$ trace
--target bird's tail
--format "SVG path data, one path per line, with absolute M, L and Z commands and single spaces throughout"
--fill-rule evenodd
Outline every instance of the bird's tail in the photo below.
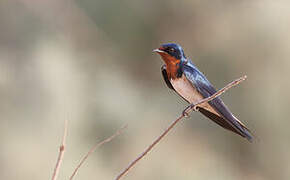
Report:
M 199 111 L 204 115 L 222 127 L 231 131 L 245 138 L 251 142 L 253 141 L 253 137 L 249 129 L 241 122 L 236 118 L 233 116 L 231 121 L 230 122 L 224 118 L 213 113 L 203 108 L 199 108 Z

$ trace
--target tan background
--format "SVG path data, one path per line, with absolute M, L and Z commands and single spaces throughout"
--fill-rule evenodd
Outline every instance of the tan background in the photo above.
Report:
M 166 42 L 178 42 L 184 47 L 185 52 L 216 87 L 220 88 L 232 80 L 246 74 L 249 78 L 238 87 L 230 90 L 222 98 L 234 113 L 259 137 L 260 141 L 251 144 L 244 139 L 219 127 L 196 112 L 191 118 L 181 122 L 163 141 L 124 178 L 129 180 L 156 179 L 177 179 L 188 180 L 197 179 L 236 180 L 249 179 L 253 180 L 290 179 L 290 145 L 289 116 L 290 20 L 289 1 L 258 0 L 254 1 L 237 1 L 229 0 L 207 1 L 198 0 L 166 1 L 147 0 L 141 1 L 83 0 L 72 1 L 68 0 L 1 0 L 0 5 L 0 107 L 1 114 L 0 127 L 0 179 L 28 180 L 50 179 L 55 162 L 65 119 L 69 120 L 69 132 L 67 142 L 67 150 L 59 179 L 67 179 L 82 156 L 92 145 L 111 134 L 124 124 L 129 124 L 124 134 L 99 149 L 88 160 L 78 173 L 75 179 L 112 179 L 179 115 L 186 105 L 184 101 L 167 88 L 160 74 L 161 59 L 151 50 Z

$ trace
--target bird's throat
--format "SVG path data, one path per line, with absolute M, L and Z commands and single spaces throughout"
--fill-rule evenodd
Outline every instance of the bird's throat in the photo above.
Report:
M 175 57 L 168 55 L 170 54 L 162 53 L 161 56 L 164 61 L 166 65 L 166 69 L 167 73 L 169 79 L 174 79 L 178 78 L 178 74 L 179 74 L 178 70 L 180 69 L 180 60 L 175 58 Z

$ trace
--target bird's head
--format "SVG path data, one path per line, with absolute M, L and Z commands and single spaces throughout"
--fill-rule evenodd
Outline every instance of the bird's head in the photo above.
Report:
M 153 50 L 153 52 L 157 52 L 162 58 L 165 62 L 166 64 L 177 63 L 178 63 L 185 60 L 186 58 L 183 50 L 181 46 L 177 44 L 173 43 L 169 43 L 167 44 L 163 44 L 157 49 Z

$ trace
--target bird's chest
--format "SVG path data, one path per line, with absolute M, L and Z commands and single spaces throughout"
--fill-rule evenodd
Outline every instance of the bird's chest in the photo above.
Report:
M 196 89 L 187 79 L 183 74 L 182 77 L 178 78 L 172 79 L 170 81 L 176 92 L 190 103 L 195 103 L 203 98 L 199 92 Z
M 196 103 L 205 98 L 197 91 L 197 90 L 187 78 L 186 78 L 183 74 L 181 78 L 171 79 L 170 81 L 176 92 L 186 100 L 190 103 Z M 199 106 L 204 108 L 209 111 L 219 116 L 220 116 L 215 109 L 210 106 L 209 103 L 204 103 L 200 105 Z

